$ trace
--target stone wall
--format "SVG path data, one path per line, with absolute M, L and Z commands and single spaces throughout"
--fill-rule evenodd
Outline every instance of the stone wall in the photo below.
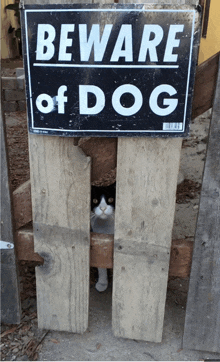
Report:
M 26 109 L 25 83 L 24 70 L 23 68 L 17 68 L 16 71 L 16 76 L 12 77 L 2 77 L 1 80 L 2 81 L 3 103 L 4 112 L 8 112 L 25 111 Z

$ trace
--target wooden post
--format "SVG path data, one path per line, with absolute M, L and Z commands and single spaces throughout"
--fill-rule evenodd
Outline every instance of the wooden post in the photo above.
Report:
M 220 61 L 217 84 L 212 116 L 206 160 L 205 165 L 200 204 L 194 247 L 187 306 L 186 315 L 184 337 L 184 347 L 186 348 L 212 352 L 220 352 L 220 252 L 220 145 L 219 141 L 220 131 Z
M 61 330 L 82 333 L 87 329 L 88 323 L 89 289 L 89 262 L 90 240 L 90 158 L 86 157 L 80 149 L 74 145 L 74 138 L 68 138 L 35 135 L 29 135 L 30 166 L 34 232 L 35 252 L 39 253 L 44 259 L 44 265 L 36 268 L 38 323 L 39 327 L 56 330 Z M 41 4 L 52 4 L 58 2 L 51 0 L 41 0 Z M 27 0 L 24 4 L 35 4 L 36 0 Z
M 0 194 L 1 198 L 1 219 L 0 217 L 1 224 L 0 228 L 1 230 L 0 234 L 1 246 L 1 314 L 1 321 L 4 323 L 15 324 L 20 323 L 21 311 L 19 289 L 18 275 L 15 252 L 14 245 L 13 219 L 12 215 L 11 194 L 10 190 L 8 169 L 5 125 L 3 121 L 4 117 L 2 113 L 2 106 L 0 112 L 1 147 L 1 190 Z M 7 243 L 11 247 L 7 249 Z
M 113 287 L 113 329 L 115 336 L 157 342 L 161 342 L 162 336 L 170 253 L 172 228 L 174 219 L 176 186 L 179 167 L 182 139 L 123 138 L 118 140 L 117 183 L 116 201 L 114 262 Z M 164 4 L 164 1 L 158 0 L 157 4 Z M 174 4 L 180 4 L 179 0 Z M 124 3 L 130 1 L 121 1 Z

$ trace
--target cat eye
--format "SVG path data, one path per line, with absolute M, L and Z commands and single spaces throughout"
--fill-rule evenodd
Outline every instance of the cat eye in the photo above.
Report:
M 114 198 L 109 198 L 108 201 L 110 203 L 112 203 L 114 200 Z
M 93 199 L 93 203 L 96 204 L 98 204 L 98 200 L 97 199 Z

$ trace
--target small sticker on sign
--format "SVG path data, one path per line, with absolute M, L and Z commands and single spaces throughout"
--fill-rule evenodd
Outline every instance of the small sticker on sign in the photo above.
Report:
M 183 123 L 163 123 L 163 130 L 171 131 L 174 130 L 172 131 L 177 131 L 177 130 L 179 131 L 183 129 Z

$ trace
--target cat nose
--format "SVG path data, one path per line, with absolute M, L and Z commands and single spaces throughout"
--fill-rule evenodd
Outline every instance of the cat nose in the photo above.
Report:
M 100 209 L 104 212 L 106 209 L 106 207 L 100 207 Z

